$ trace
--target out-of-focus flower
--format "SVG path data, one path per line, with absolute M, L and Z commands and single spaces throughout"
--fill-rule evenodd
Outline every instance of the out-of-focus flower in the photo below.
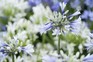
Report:
M 0 62 L 4 62 L 3 61 L 6 57 L 7 55 L 0 52 Z
M 41 28 L 40 32 L 41 34 L 53 28 L 53 24 L 52 26 L 53 23 L 48 23 L 44 25 L 43 28 Z
M 0 42 L 0 47 L 4 47 L 9 45 L 1 41 Z
M 41 0 L 28 0 L 29 5 L 34 6 L 35 6 L 41 3 Z
M 60 2 L 57 3 L 53 5 L 52 5 L 51 9 L 54 11 L 58 11 L 60 8 Z
M 51 35 L 60 35 L 61 33 L 60 34 L 60 30 L 61 29 L 57 28 L 53 30 L 53 34 Z
M 86 9 L 81 16 L 81 18 L 86 19 L 88 19 L 88 15 L 89 13 Z
M 81 16 L 82 19 L 87 19 L 85 20 L 90 19 L 88 20 L 93 21 L 93 12 L 91 11 L 89 11 L 85 10 Z
M 80 13 L 81 12 L 77 11 L 69 16 L 67 17 L 69 18 L 73 18 L 71 17 L 76 16 L 80 14 Z
M 92 52 L 93 50 L 93 41 L 91 39 L 91 41 L 85 44 L 85 46 L 88 52 Z
M 93 0 L 85 0 L 85 4 L 89 7 L 92 8 L 93 6 Z
M 8 44 L 5 43 L 0 41 L 0 53 L 7 54 L 8 52 L 8 46 L 9 48 Z
M 60 7 L 63 15 L 63 12 L 66 12 L 64 10 L 66 6 L 66 3 L 64 1 L 63 3 L 59 3 L 60 5 Z
M 90 11 L 89 14 L 89 18 L 92 22 L 93 20 L 93 11 Z
M 36 5 L 38 6 L 31 8 L 33 9 L 33 13 L 34 13 L 31 17 L 30 15 L 30 20 L 35 24 L 39 25 L 44 24 L 47 22 L 48 22 L 48 21 L 47 17 L 52 15 L 52 12 L 50 8 L 49 7 L 48 5 L 46 8 L 41 4 L 40 5 Z M 42 8 L 42 12 L 41 10 Z M 38 11 L 37 12 L 37 10 L 38 10 Z
M 19 52 L 22 51 L 30 55 L 32 55 L 32 54 L 34 51 L 33 46 L 30 44 L 26 45 L 28 46 L 22 47 L 18 47 Z
M 87 55 L 83 60 L 83 62 L 93 62 L 93 55 Z
M 2 31 L 6 31 L 6 26 L 4 26 L 4 25 L 0 23 L 0 30 Z
M 44 57 L 43 55 L 42 62 L 56 62 L 56 60 L 57 58 L 52 56 L 46 55 Z
M 81 29 L 79 28 L 81 25 L 81 18 L 79 18 L 71 23 L 70 24 L 71 29 L 72 27 L 71 32 L 75 33 L 79 33 Z
M 42 3 L 48 4 L 50 6 L 54 5 L 53 4 L 53 0 L 42 0 Z
M 80 16 L 77 20 L 71 22 L 70 24 L 70 28 L 71 32 L 77 35 L 79 35 L 83 37 L 84 38 L 89 38 L 90 31 L 86 23 L 81 21 L 81 20 Z
M 63 2 L 67 3 L 71 0 L 63 0 Z
M 60 32 L 58 33 L 63 33 L 68 31 L 70 30 L 66 27 L 68 26 L 70 22 L 68 21 L 69 19 L 72 20 L 70 19 L 77 15 L 81 13 L 78 11 L 77 11 L 71 15 L 67 17 L 66 15 L 68 12 L 69 11 L 65 12 L 64 10 L 66 6 L 66 3 L 62 2 L 64 3 L 59 3 L 62 13 L 63 14 L 55 12 L 52 14 L 54 15 L 49 18 L 50 19 L 50 23 L 46 24 L 45 25 L 42 30 L 44 31 L 42 32 L 46 31 L 45 32 L 51 29 L 55 31 L 56 29 L 56 35 L 59 30 Z M 79 19 L 80 19 L 80 18 L 79 17 Z
M 7 23 L 7 21 L 11 21 L 12 20 L 13 22 L 14 19 L 18 19 L 26 15 L 26 11 L 25 10 L 29 8 L 27 1 L 23 0 L 0 0 L 0 10 L 1 8 L 0 13 L 1 14 L 0 17 L 1 20 L 4 19 L 6 20 L 2 22 L 5 23 Z M 23 6 L 24 6 L 24 7 L 23 8 Z
M 80 0 L 74 0 L 74 2 L 71 2 L 71 7 L 74 8 L 79 9 L 77 8 L 81 6 L 79 6 L 80 4 Z

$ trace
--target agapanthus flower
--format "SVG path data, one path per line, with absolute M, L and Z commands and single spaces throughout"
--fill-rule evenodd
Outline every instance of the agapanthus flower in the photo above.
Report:
M 66 7 L 66 3 L 62 2 L 64 3 L 59 3 L 62 13 L 54 12 L 53 11 L 53 16 L 52 16 L 49 18 L 50 22 L 44 25 L 43 29 L 41 29 L 41 31 L 42 33 L 47 31 L 51 29 L 55 31 L 54 32 L 56 31 L 56 33 L 59 32 L 59 33 L 63 33 L 69 30 L 66 26 L 69 26 L 70 22 L 67 20 L 70 20 L 75 16 L 81 13 L 78 11 L 77 11 L 74 13 L 68 16 L 65 15 L 69 12 L 68 11 L 64 11 L 65 7 Z
M 60 29 L 58 28 L 53 30 L 53 34 L 51 35 L 60 35 L 61 33 L 60 34 Z
M 83 57 L 83 62 L 93 62 L 93 55 L 87 55 L 84 59 Z
M 53 24 L 52 26 L 53 22 L 52 24 L 51 22 L 46 24 L 42 27 L 44 28 L 41 28 L 40 32 L 41 34 L 53 28 Z
M 9 45 L 1 41 L 0 42 L 0 47 L 4 47 Z
M 71 0 L 63 0 L 63 2 L 67 3 Z
M 28 46 L 20 47 L 22 46 L 18 47 L 19 52 L 23 51 L 23 52 L 27 54 L 32 55 L 32 54 L 34 51 L 33 46 L 30 44 L 26 45 Z
M 93 0 L 85 0 L 85 4 L 89 7 L 92 8 L 93 6 Z
M 93 44 L 92 39 L 91 41 L 86 43 L 85 46 L 88 52 L 92 52 L 93 50 Z
M 12 51 L 12 49 L 13 49 L 11 45 L 11 48 L 9 44 L 2 43 L 2 45 L 0 45 L 0 53 L 6 54 L 7 55 L 11 53 L 11 54 L 14 53 L 16 52 Z M 15 49 L 14 48 L 14 50 L 15 50 Z
M 52 11 L 59 11 L 60 7 L 60 3 L 62 2 L 59 1 L 47 0 L 28 0 L 28 2 L 31 6 L 35 6 L 41 4 L 49 6 Z M 65 2 L 61 4 L 63 5 L 64 3 L 68 3 L 67 2 L 66 0 L 62 1 Z
M 30 44 L 21 45 L 25 42 L 23 42 L 23 43 L 18 40 L 18 38 L 14 37 L 14 39 L 11 39 L 11 41 L 4 43 L 1 42 L 0 45 L 0 53 L 8 55 L 13 55 L 11 54 L 15 55 L 19 52 L 20 54 L 23 50 L 23 52 L 29 55 L 33 55 L 32 54 L 34 51 L 33 46 Z M 4 42 L 5 42 L 5 41 L 4 40 Z M 28 41 L 27 40 L 27 42 L 28 42 Z M 20 45 L 20 43 L 21 43 L 21 44 Z
M 42 0 L 42 3 L 46 3 L 50 6 L 54 5 L 53 4 L 53 0 Z
M 93 39 L 93 33 L 89 33 L 89 37 Z
M 81 22 L 81 18 L 78 18 L 78 19 L 70 23 L 71 31 L 71 32 L 75 33 L 79 33 L 81 29 L 80 30 Z
M 62 2 L 57 2 L 55 3 L 51 6 L 51 9 L 54 11 L 59 11 L 61 9 L 62 14 L 63 13 L 66 6 L 66 2 L 60 3 Z
M 62 14 L 63 14 L 65 8 L 67 3 L 63 2 L 64 3 L 59 3 L 61 8 Z
M 77 10 L 76 12 L 68 16 L 68 18 L 73 18 L 71 17 L 76 16 L 80 14 L 79 10 L 78 12 Z
M 7 56 L 7 54 L 4 54 L 0 52 L 0 62 L 4 62 L 3 61 Z
M 89 14 L 89 18 L 92 22 L 93 20 L 93 11 L 90 11 Z
M 81 16 L 82 19 L 88 19 L 88 15 L 89 13 L 86 9 Z
M 78 8 L 78 7 L 80 4 L 80 0 L 74 0 L 74 2 L 71 2 L 71 7 L 74 8 Z
M 56 60 L 57 58 L 52 56 L 46 55 L 44 57 L 43 55 L 42 62 L 56 62 Z
M 28 0 L 28 4 L 32 6 L 32 7 L 38 5 L 42 3 L 47 4 L 50 6 L 54 5 L 53 4 L 53 0 Z
M 34 6 L 35 6 L 41 3 L 41 0 L 28 0 L 29 5 Z
M 58 11 L 60 6 L 60 3 L 59 2 L 57 3 L 53 5 L 52 5 L 51 9 L 54 11 Z
M 0 41 L 0 53 L 4 53 L 2 54 L 8 53 L 8 46 L 9 48 L 8 44 L 5 43 Z
M 6 31 L 6 26 L 4 26 L 4 25 L 0 23 L 0 30 L 2 31 Z
M 29 5 L 28 7 L 27 1 L 23 0 L 0 0 L 0 10 L 1 8 L 0 12 L 1 16 L 0 14 L 0 19 L 3 19 L 1 20 L 5 22 L 1 22 L 0 20 L 0 23 L 7 24 L 8 22 L 8 21 L 12 20 L 13 22 L 14 19 L 18 19 L 22 17 L 26 16 L 26 11 L 24 10 L 28 9 Z M 23 8 L 23 6 L 24 6 L 24 7 Z
M 91 11 L 85 10 L 81 16 L 82 19 L 87 19 L 85 20 L 90 19 L 88 20 L 93 21 L 93 12 Z
M 9 52 L 9 48 L 8 44 L 5 43 L 0 41 L 0 62 L 2 62 L 7 56 Z

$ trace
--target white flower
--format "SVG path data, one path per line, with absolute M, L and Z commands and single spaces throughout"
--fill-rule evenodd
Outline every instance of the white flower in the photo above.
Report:
M 79 10 L 78 12 L 77 10 L 76 12 L 71 15 L 74 16 L 75 16 L 80 14 Z
M 22 47 L 18 47 L 19 52 L 23 51 L 24 52 L 27 54 L 32 55 L 32 54 L 34 51 L 33 46 L 30 44 L 26 45 L 28 46 Z
M 52 56 L 46 55 L 44 57 L 43 55 L 42 62 L 56 62 L 56 60 L 57 58 Z
M 83 57 L 83 62 L 93 62 L 93 55 L 88 54 L 84 59 Z
M 62 12 L 63 12 L 66 6 L 66 3 L 62 2 L 64 3 L 60 3 L 60 5 Z
M 59 28 L 53 30 L 53 34 L 51 35 L 60 35 L 61 33 Z

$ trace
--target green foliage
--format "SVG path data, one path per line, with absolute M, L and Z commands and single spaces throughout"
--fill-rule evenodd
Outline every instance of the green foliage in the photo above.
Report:
M 63 40 L 65 40 L 70 43 L 73 43 L 77 45 L 84 43 L 86 39 L 81 37 L 80 35 L 76 35 L 71 33 L 69 33 L 63 36 Z

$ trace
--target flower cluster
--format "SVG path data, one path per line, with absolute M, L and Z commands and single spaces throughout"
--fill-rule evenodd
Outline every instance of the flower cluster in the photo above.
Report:
M 92 27 L 93 25 L 92 21 L 93 19 L 93 9 L 92 0 L 0 0 L 0 62 L 93 62 L 93 31 L 92 33 L 93 27 Z
M 78 11 L 77 11 L 74 13 L 68 16 L 65 15 L 70 11 L 66 10 L 68 11 L 64 11 L 66 4 L 67 3 L 62 2 L 64 3 L 60 3 L 60 6 L 62 14 L 59 12 L 60 13 L 56 12 L 53 12 L 53 15 L 48 17 L 50 21 L 51 22 L 46 23 L 43 28 L 42 28 L 40 32 L 42 33 L 48 30 L 53 29 L 53 31 L 56 35 L 57 32 L 57 34 L 64 33 L 66 33 L 64 32 L 71 29 L 69 29 L 70 25 L 73 25 L 69 23 L 71 22 L 68 20 L 70 20 L 75 16 L 81 13 Z

